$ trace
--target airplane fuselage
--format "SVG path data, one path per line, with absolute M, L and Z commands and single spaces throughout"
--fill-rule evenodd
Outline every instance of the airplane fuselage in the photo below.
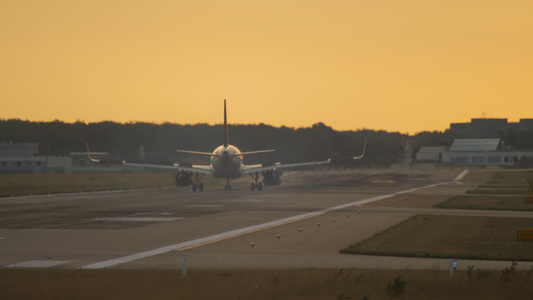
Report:
M 221 145 L 214 150 L 211 159 L 211 165 L 213 172 L 213 176 L 217 178 L 239 178 L 242 174 L 242 170 L 244 166 L 243 161 L 243 157 L 240 150 L 237 147 L 230 145 L 227 146 Z

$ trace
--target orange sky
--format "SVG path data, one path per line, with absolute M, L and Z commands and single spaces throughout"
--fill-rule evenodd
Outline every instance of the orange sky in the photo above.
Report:
M 290 1 L 210 0 L 181 1 L 173 0 L 2 0 L 0 4 L 0 119 L 17 118 L 33 120 L 53 120 L 94 122 L 103 120 L 218 124 L 222 122 L 223 98 L 228 100 L 229 123 L 264 123 L 276 126 L 306 127 L 320 121 L 338 130 L 381 129 L 413 134 L 425 130 L 445 130 L 451 122 L 465 122 L 482 116 L 504 118 L 514 122 L 521 118 L 533 118 L 533 1 L 469 0 L 424 1 L 402 0 L 341 0 L 333 1 L 299 0 Z

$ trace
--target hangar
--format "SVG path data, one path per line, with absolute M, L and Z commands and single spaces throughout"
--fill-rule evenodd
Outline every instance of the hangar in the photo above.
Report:
M 416 156 L 418 162 L 438 162 L 456 164 L 463 164 L 493 167 L 511 167 L 522 158 L 529 158 L 533 157 L 533 151 L 509 151 L 505 149 L 500 139 L 494 138 L 486 139 L 455 139 L 450 148 L 442 147 L 422 147 Z

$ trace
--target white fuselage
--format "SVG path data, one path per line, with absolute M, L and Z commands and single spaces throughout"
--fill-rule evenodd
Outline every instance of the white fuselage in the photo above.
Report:
M 242 173 L 243 166 L 243 157 L 240 150 L 236 146 L 229 145 L 226 147 L 222 145 L 216 148 L 213 152 L 211 159 L 211 165 L 213 172 L 213 176 L 217 178 L 236 178 L 241 177 Z

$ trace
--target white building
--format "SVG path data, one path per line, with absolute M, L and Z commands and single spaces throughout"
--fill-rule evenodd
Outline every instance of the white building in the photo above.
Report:
M 416 160 L 419 162 L 438 162 L 442 161 L 443 155 L 446 151 L 446 147 L 437 147 L 425 146 L 420 148 L 416 155 Z
M 523 157 L 533 157 L 533 151 L 506 151 L 502 149 L 500 139 L 455 139 L 449 152 L 444 152 L 442 156 L 442 162 L 458 164 L 484 165 L 490 167 L 497 167 L 510 166 L 514 165 L 517 161 Z
M 72 157 L 66 157 L 44 156 L 38 156 L 38 144 L 30 143 L 0 143 L 0 173 L 29 173 L 58 172 L 70 172 L 70 168 L 72 167 Z

